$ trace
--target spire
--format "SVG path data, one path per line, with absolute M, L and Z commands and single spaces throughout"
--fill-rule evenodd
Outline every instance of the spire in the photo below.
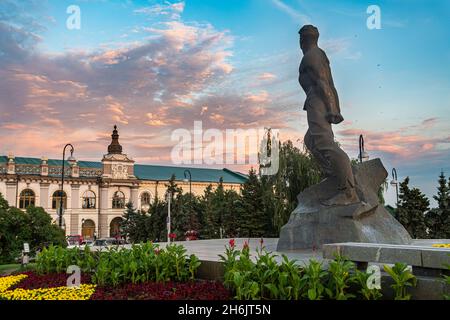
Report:
M 108 147 L 108 154 L 122 154 L 122 147 L 119 143 L 119 135 L 117 130 L 117 126 L 115 124 L 113 132 L 111 136 L 112 137 L 112 141 L 110 145 Z

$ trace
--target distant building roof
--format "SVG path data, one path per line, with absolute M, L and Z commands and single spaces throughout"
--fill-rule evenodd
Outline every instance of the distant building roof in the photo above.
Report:
M 241 184 L 246 182 L 248 176 L 228 169 L 217 169 L 195 168 L 152 165 L 144 165 L 134 164 L 134 173 L 137 178 L 141 180 L 146 180 L 167 181 L 174 175 L 176 176 L 176 180 L 184 180 L 184 170 L 189 169 L 191 173 L 193 182 L 218 182 L 222 178 L 224 183 L 232 183 Z M 15 157 L 15 161 L 16 165 L 23 165 L 40 166 L 42 162 L 40 158 Z M 79 167 L 82 175 L 82 168 L 102 170 L 102 162 L 84 161 L 77 161 Z M 47 162 L 50 167 L 60 167 L 62 163 L 61 160 L 48 159 Z M 0 165 L 5 165 L 8 160 L 8 156 L 0 156 Z M 69 167 L 69 164 L 66 160 L 65 166 Z

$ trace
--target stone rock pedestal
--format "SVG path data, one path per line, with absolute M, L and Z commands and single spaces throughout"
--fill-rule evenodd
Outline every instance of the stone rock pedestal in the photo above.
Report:
M 379 158 L 353 166 L 357 192 L 361 202 L 345 206 L 332 206 L 328 207 L 321 204 L 321 201 L 334 196 L 336 183 L 330 178 L 326 179 L 320 183 L 305 190 L 298 196 L 299 205 L 292 213 L 289 221 L 281 230 L 277 251 L 281 251 L 301 249 L 321 249 L 323 244 L 352 242 L 395 244 L 410 244 L 412 239 L 405 229 L 379 202 L 377 194 L 379 188 L 388 176 L 388 174 Z

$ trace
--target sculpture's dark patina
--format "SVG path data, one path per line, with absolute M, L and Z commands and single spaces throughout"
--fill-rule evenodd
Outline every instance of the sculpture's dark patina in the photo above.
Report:
M 319 32 L 314 26 L 306 25 L 300 31 L 300 45 L 304 54 L 299 71 L 299 82 L 307 96 L 304 107 L 307 113 L 308 129 L 305 138 L 305 144 L 320 165 L 326 177 L 323 181 L 303 191 L 298 197 L 299 204 L 292 214 L 288 222 L 281 230 L 278 245 L 278 251 L 289 250 L 319 248 L 324 244 L 346 242 L 365 242 L 395 244 L 408 244 L 412 240 L 404 227 L 379 203 L 378 190 L 387 177 L 387 172 L 379 159 L 352 166 L 349 158 L 334 140 L 332 124 L 339 124 L 344 120 L 341 114 L 338 95 L 333 82 L 329 61 L 324 51 L 318 47 Z
M 304 55 L 299 68 L 299 82 L 307 96 L 304 107 L 307 113 L 308 126 L 309 128 L 304 139 L 306 146 L 318 162 L 327 177 L 336 176 L 336 194 L 329 199 L 324 199 L 323 204 L 328 205 L 348 205 L 359 201 L 355 191 L 355 183 L 349 158 L 335 141 L 332 129 L 332 124 L 339 124 L 344 120 L 341 114 L 338 95 L 333 82 L 329 61 L 324 51 L 318 47 L 319 32 L 314 26 L 306 25 L 300 31 L 300 45 Z

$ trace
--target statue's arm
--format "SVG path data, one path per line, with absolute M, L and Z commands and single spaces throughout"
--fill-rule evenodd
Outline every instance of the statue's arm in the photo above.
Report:
M 328 64 L 322 61 L 322 57 L 316 55 L 312 55 L 306 58 L 305 62 L 308 71 L 311 75 L 311 79 L 315 82 L 315 86 L 318 91 L 318 93 L 323 99 L 327 109 L 327 120 L 331 123 L 339 123 L 343 121 L 342 115 L 340 114 L 340 110 L 338 98 L 336 89 L 334 87 L 332 79 L 330 79 L 331 75 Z

